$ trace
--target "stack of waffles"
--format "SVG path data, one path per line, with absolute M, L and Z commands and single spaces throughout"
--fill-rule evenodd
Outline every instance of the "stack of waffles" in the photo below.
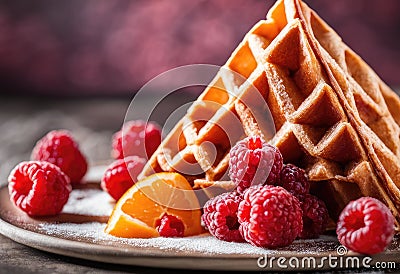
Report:
M 239 140 L 247 136 L 260 135 L 281 151 L 285 163 L 292 163 L 305 169 L 312 184 L 312 191 L 326 202 L 333 219 L 349 201 L 362 196 L 371 196 L 380 199 L 392 210 L 398 228 L 400 223 L 400 127 L 400 99 L 374 72 L 363 60 L 348 47 L 334 31 L 312 10 L 300 0 L 279 0 L 267 14 L 267 19 L 259 22 L 253 27 L 214 79 L 166 138 L 144 168 L 141 178 L 158 171 L 177 171 L 193 182 L 194 188 L 221 184 L 227 177 L 230 148 Z

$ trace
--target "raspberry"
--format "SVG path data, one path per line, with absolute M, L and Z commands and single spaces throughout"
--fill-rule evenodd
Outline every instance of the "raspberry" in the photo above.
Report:
M 51 131 L 40 140 L 37 143 L 32 152 L 31 157 L 32 160 L 41 161 L 46 161 L 56 165 L 67 175 L 68 175 L 72 183 L 79 183 L 87 171 L 87 161 L 80 151 L 78 145 L 69 132 L 65 130 L 60 130 L 56 131 Z
M 8 179 L 9 185 L 8 185 L 11 201 L 18 207 L 31 216 L 48 216 L 55 215 L 61 212 L 62 209 L 68 200 L 72 188 L 68 176 L 62 172 L 60 168 L 53 164 L 46 162 L 30 161 L 28 162 L 23 162 L 16 166 L 11 172 Z
M 229 175 L 231 179 L 237 186 L 237 190 L 241 193 L 253 183 L 270 184 L 275 184 L 279 181 L 280 173 L 283 164 L 282 161 L 282 156 L 278 149 L 266 143 L 258 135 L 253 137 L 248 137 L 238 142 L 230 151 L 229 170 Z
M 310 194 L 306 194 L 303 198 L 301 204 L 303 215 L 303 228 L 302 232 L 299 236 L 299 238 L 306 239 L 316 238 L 324 232 L 326 228 L 329 219 L 329 215 L 325 203 L 316 197 Z
M 121 130 L 115 133 L 112 138 L 112 150 L 111 154 L 114 159 L 122 159 L 127 156 L 132 156 L 132 155 L 140 157 L 147 159 L 152 155 L 161 143 L 161 130 L 159 126 L 154 122 L 150 122 L 146 123 L 145 121 L 137 120 L 132 120 L 134 121 L 129 121 L 124 124 Z
M 264 185 L 266 186 L 259 185 L 248 188 L 244 193 L 244 199 L 240 203 L 238 213 L 238 218 L 240 225 L 239 229 L 244 239 L 248 242 L 256 246 L 271 248 L 286 246 L 291 244 L 302 231 L 302 211 L 298 199 L 289 192 L 283 188 L 278 186 Z
M 202 220 L 210 233 L 219 239 L 232 242 L 242 242 L 244 241 L 239 231 L 239 225 L 237 215 L 238 208 L 239 204 L 242 199 L 236 192 L 230 192 L 221 194 L 213 198 L 206 202 L 204 206 L 204 212 L 202 216 Z
M 136 156 L 129 156 L 124 159 L 120 159 L 113 162 L 107 169 L 104 174 L 101 182 L 101 186 L 103 190 L 107 192 L 116 200 L 118 200 L 135 182 L 136 184 L 138 174 L 141 172 L 146 162 L 144 159 Z
M 337 233 L 340 243 L 346 247 L 356 252 L 371 255 L 384 251 L 387 246 L 391 243 L 394 233 L 394 218 L 389 209 L 381 202 L 375 198 L 367 197 L 363 197 L 351 202 L 345 207 L 340 216 L 337 226 Z
M 280 175 L 280 181 L 278 184 L 290 192 L 298 198 L 308 193 L 310 189 L 310 184 L 304 170 L 298 167 L 291 164 L 286 164 L 282 169 Z
M 156 221 L 156 228 L 160 235 L 160 236 L 165 237 L 183 237 L 184 235 L 184 225 L 182 221 L 177 217 L 165 213 L 162 217 L 162 218 Z

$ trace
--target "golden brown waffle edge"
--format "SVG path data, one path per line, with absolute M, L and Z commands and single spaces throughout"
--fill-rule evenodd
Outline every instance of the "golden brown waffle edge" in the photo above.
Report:
M 149 161 L 140 177 L 159 171 L 176 171 L 182 173 L 197 187 L 203 187 L 219 181 L 228 179 L 227 174 L 230 147 L 238 140 L 251 135 L 261 135 L 272 144 L 278 147 L 283 155 L 285 163 L 293 163 L 305 169 L 313 185 L 313 192 L 325 201 L 333 219 L 349 201 L 361 196 L 373 196 L 387 204 L 396 218 L 396 225 L 400 225 L 400 190 L 400 99 L 359 56 L 355 54 L 327 24 L 312 10 L 300 0 L 280 0 L 269 10 L 266 20 L 261 20 L 249 32 L 211 83 L 194 103 L 188 112 L 169 134 Z M 275 130 L 271 130 L 271 121 L 262 115 L 267 112 L 273 119 Z

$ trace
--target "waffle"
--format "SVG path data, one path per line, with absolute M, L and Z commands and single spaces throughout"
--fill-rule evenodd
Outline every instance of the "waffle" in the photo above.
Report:
M 206 89 L 192 105 L 185 116 L 179 121 L 149 160 L 139 179 L 159 171 L 176 171 L 182 173 L 192 182 L 196 179 L 203 179 L 209 181 L 228 179 L 227 174 L 230 148 L 239 140 L 257 130 L 259 134 L 271 137 L 274 130 L 274 125 L 272 119 L 264 114 L 269 111 L 265 101 L 268 90 L 268 85 L 263 65 L 257 62 L 255 55 L 261 55 L 268 44 L 268 40 L 274 37 L 269 35 L 274 25 L 262 20 L 254 27 L 235 51 L 232 56 Z M 257 123 L 244 125 L 237 113 L 237 106 L 242 102 L 257 111 L 253 114 L 258 117 Z
M 363 60 L 346 45 L 342 41 L 340 37 L 313 11 L 303 3 L 299 1 L 285 1 L 285 8 L 289 10 L 294 6 L 293 12 L 285 12 L 292 17 L 299 17 L 312 47 L 326 72 L 332 87 L 346 114 L 351 125 L 356 132 L 367 157 L 362 161 L 370 165 L 365 169 L 360 169 L 358 173 L 351 174 L 350 181 L 356 182 L 361 191 L 362 195 L 377 197 L 388 205 L 396 218 L 398 228 L 400 219 L 398 210 L 400 206 L 400 169 L 399 152 L 400 140 L 399 121 L 400 99 L 376 74 Z M 343 186 L 340 192 L 342 197 L 349 191 Z
M 149 161 L 141 176 L 145 176 L 158 171 L 176 171 L 183 174 L 199 188 L 211 185 L 222 185 L 220 181 L 226 180 L 230 149 L 235 142 L 247 136 L 260 135 L 280 149 L 285 163 L 292 163 L 305 169 L 312 184 L 312 191 L 327 203 L 331 215 L 334 219 L 349 201 L 362 196 L 373 196 L 387 204 L 392 211 L 399 228 L 400 216 L 397 210 L 400 206 L 400 143 L 399 139 L 400 99 L 373 71 L 364 61 L 342 42 L 341 38 L 313 11 L 301 1 L 293 0 L 277 1 L 267 15 L 267 20 L 262 20 L 255 25 L 214 79 L 164 141 Z

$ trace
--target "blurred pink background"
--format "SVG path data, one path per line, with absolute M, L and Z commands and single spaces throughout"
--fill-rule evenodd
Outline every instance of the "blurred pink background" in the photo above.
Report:
M 6 1 L 0 0 L 0 94 L 44 94 L 61 96 L 80 95 L 121 95 L 130 96 L 146 82 L 160 73 L 177 66 L 196 63 L 223 64 L 246 32 L 260 19 L 264 18 L 267 11 L 275 1 L 269 0 L 215 0 L 211 1 L 197 0 L 192 1 L 182 0 L 135 0 L 69 0 L 65 1 L 37 0 L 33 1 L 19 0 Z M 341 34 L 344 40 L 369 63 L 386 82 L 394 88 L 400 85 L 399 69 L 400 65 L 400 0 L 338 0 L 334 1 L 322 0 L 307 1 L 307 3 Z

